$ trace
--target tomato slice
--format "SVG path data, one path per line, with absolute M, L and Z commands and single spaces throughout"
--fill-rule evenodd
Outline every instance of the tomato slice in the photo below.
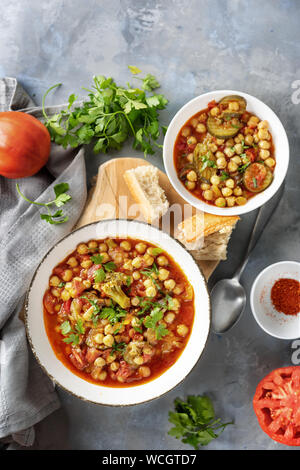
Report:
M 276 441 L 291 446 L 300 446 L 300 366 L 294 366 L 292 367 L 280 368 L 275 370 L 269 374 L 258 384 L 253 401 L 253 407 L 259 423 L 263 431 Z
M 101 264 L 98 264 L 94 265 L 88 269 L 87 273 L 87 277 L 92 283 L 94 280 L 95 274 L 97 270 L 101 268 L 102 266 Z
M 55 313 L 55 306 L 57 302 L 57 299 L 48 291 L 45 293 L 43 301 L 45 307 L 48 312 L 48 313 L 53 314 Z

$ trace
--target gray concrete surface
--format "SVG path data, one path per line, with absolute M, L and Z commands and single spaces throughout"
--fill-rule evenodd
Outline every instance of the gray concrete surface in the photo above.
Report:
M 154 73 L 163 85 L 161 90 L 171 101 L 163 115 L 163 123 L 167 125 L 174 114 L 183 104 L 196 95 L 215 89 L 228 88 L 244 91 L 259 97 L 277 113 L 286 129 L 290 141 L 291 159 L 284 199 L 254 253 L 243 276 L 243 282 L 248 294 L 255 277 L 265 266 L 280 260 L 300 260 L 299 242 L 300 224 L 299 200 L 300 196 L 299 114 L 300 106 L 292 103 L 292 83 L 300 77 L 299 55 L 300 49 L 300 2 L 284 0 L 249 1 L 245 0 L 164 0 L 112 0 L 108 1 L 92 0 L 2 0 L 0 20 L 0 76 L 16 76 L 39 104 L 46 88 L 60 81 L 64 85 L 49 97 L 48 103 L 63 103 L 71 92 L 84 95 L 80 87 L 89 85 L 94 74 L 107 74 L 124 84 L 129 78 L 127 64 L 138 65 L 143 71 Z M 291 364 L 292 342 L 278 340 L 266 335 L 254 321 L 248 304 L 241 322 L 229 333 L 221 337 L 210 334 L 208 344 L 198 365 L 182 384 L 162 398 L 147 404 L 123 409 L 115 409 L 84 403 L 58 389 L 63 407 L 37 426 L 36 449 L 185 449 L 184 445 L 166 434 L 169 428 L 167 416 L 176 396 L 207 393 L 213 398 L 218 415 L 225 419 L 233 419 L 235 424 L 227 429 L 222 436 L 209 445 L 208 449 L 282 449 L 283 447 L 269 439 L 259 428 L 252 409 L 252 399 L 257 382 L 272 369 Z M 221 263 L 210 283 L 230 274 L 239 261 L 251 228 L 254 213 L 243 217 L 231 240 L 228 261 Z M 89 180 L 99 165 L 109 157 L 90 155 L 87 161 Z M 140 156 L 129 145 L 113 156 Z M 162 168 L 162 157 L 158 154 L 150 160 Z

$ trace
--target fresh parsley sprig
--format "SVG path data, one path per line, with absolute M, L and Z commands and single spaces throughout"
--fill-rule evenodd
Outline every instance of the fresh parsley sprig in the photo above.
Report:
M 85 329 L 83 325 L 83 321 L 82 319 L 78 319 L 75 325 L 75 331 L 73 330 L 71 325 L 69 321 L 65 321 L 60 325 L 60 329 L 63 336 L 67 336 L 63 340 L 65 343 L 74 345 L 78 345 L 80 340 L 80 335 L 85 333 Z
M 156 142 L 166 130 L 159 123 L 159 111 L 166 107 L 168 101 L 162 94 L 150 93 L 161 85 L 152 74 L 148 74 L 143 78 L 135 77 L 142 72 L 135 66 L 128 66 L 134 77 L 142 81 L 142 89 L 131 87 L 128 83 L 126 88 L 117 85 L 112 78 L 99 75 L 94 77 L 94 82 L 88 96 L 89 98 L 79 106 L 73 106 L 77 98 L 74 94 L 70 95 L 67 108 L 59 113 L 52 116 L 47 116 L 45 108 L 45 99 L 49 92 L 61 84 L 54 85 L 46 92 L 43 98 L 43 113 L 45 120 L 45 124 L 51 134 L 51 139 L 65 148 L 69 145 L 74 148 L 94 141 L 94 153 L 105 152 L 112 149 L 120 149 L 124 143 L 130 136 L 134 136 L 133 148 L 141 149 L 145 156 L 155 153 L 155 147 L 162 147 Z
M 39 206 L 43 206 L 47 208 L 48 214 L 40 214 L 41 219 L 51 224 L 60 224 L 65 222 L 68 220 L 68 216 L 64 216 L 62 209 L 57 210 L 55 213 L 51 213 L 50 206 L 54 205 L 58 208 L 62 207 L 65 204 L 70 200 L 71 200 L 71 196 L 67 192 L 69 189 L 69 183 L 62 182 L 54 186 L 55 199 L 54 199 L 47 203 L 39 203 L 31 200 L 26 197 L 21 191 L 18 183 L 16 183 L 16 188 L 19 195 L 25 200 L 31 204 L 37 205 Z
M 234 423 L 232 422 L 222 423 L 220 419 L 216 419 L 213 405 L 211 399 L 206 396 L 192 396 L 187 396 L 187 401 L 184 401 L 178 398 L 174 401 L 175 411 L 169 411 L 169 422 L 175 426 L 169 430 L 169 435 L 181 440 L 184 443 L 189 444 L 198 450 L 199 446 L 204 446 L 208 444 L 214 439 L 218 437 L 225 427 Z

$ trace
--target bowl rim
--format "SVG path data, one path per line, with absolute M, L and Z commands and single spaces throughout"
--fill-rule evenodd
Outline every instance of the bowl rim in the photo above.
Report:
M 200 267 L 195 260 L 182 243 L 173 236 L 164 232 L 160 227 L 155 227 L 151 224 L 146 222 L 134 219 L 119 218 L 119 219 L 109 218 L 111 219 L 103 219 L 86 224 L 73 230 L 58 240 L 45 254 L 37 266 L 35 270 L 26 293 L 24 305 L 24 320 L 26 335 L 32 351 L 39 365 L 44 372 L 54 383 L 56 385 L 71 395 L 85 402 L 94 404 L 99 406 L 116 407 L 124 407 L 137 406 L 160 398 L 168 393 L 182 383 L 198 364 L 202 356 L 207 345 L 211 329 L 212 308 L 211 305 L 210 293 L 208 287 L 208 283 Z M 66 239 L 74 233 L 80 231 L 89 226 L 96 225 L 102 222 L 117 222 L 115 221 L 134 222 L 147 226 L 148 226 L 161 232 L 173 239 L 176 242 L 184 249 L 198 270 L 199 274 L 202 278 L 207 295 L 208 305 L 208 325 L 206 338 L 202 350 L 193 366 L 190 369 L 174 386 L 172 386 L 159 395 L 153 397 L 136 403 L 120 404 L 111 404 L 98 402 L 82 396 L 70 390 L 59 382 L 47 369 L 45 365 L 42 363 L 34 346 L 30 331 L 29 322 L 29 300 L 32 288 L 34 282 L 40 267 L 45 261 L 48 256 L 62 241 Z M 129 390 L 133 387 L 119 387 L 120 392 L 124 389 Z M 164 373 L 152 381 L 159 379 Z M 187 347 L 190 337 L 189 338 L 187 344 L 183 350 Z M 82 380 L 87 384 L 90 382 Z M 194 327 L 194 323 L 193 322 L 192 331 Z M 104 388 L 108 389 L 111 387 L 106 387 Z M 165 372 L 170 369 L 169 367 Z M 177 360 L 180 358 L 181 354 L 180 355 Z
M 278 339 L 286 340 L 288 341 L 299 338 L 299 336 L 288 337 L 284 337 L 274 333 L 269 330 L 262 324 L 257 315 L 254 305 L 254 296 L 256 291 L 258 287 L 258 284 L 261 279 L 268 271 L 272 271 L 276 267 L 282 265 L 296 265 L 300 271 L 300 262 L 289 260 L 281 261 L 271 264 L 267 266 L 259 272 L 254 281 L 251 288 L 250 295 L 250 305 L 252 314 L 260 328 L 269 335 Z
M 183 105 L 176 113 L 169 124 L 163 143 L 163 160 L 167 175 L 175 191 L 187 202 L 197 209 L 211 214 L 229 216 L 241 215 L 257 209 L 269 201 L 276 193 L 285 179 L 289 164 L 289 143 L 286 131 L 282 123 L 277 115 L 268 105 L 258 98 L 242 91 L 236 90 L 220 89 L 207 92 L 199 95 L 193 98 Z M 253 102 L 253 108 L 257 103 L 268 109 L 272 116 L 272 120 L 278 124 L 287 151 L 285 159 L 283 161 L 283 168 L 280 174 L 276 173 L 277 177 L 274 177 L 273 183 L 264 191 L 258 194 L 265 194 L 265 197 L 259 203 L 257 198 L 253 198 L 244 205 L 227 208 L 220 208 L 206 203 L 200 199 L 192 195 L 183 185 L 179 180 L 177 174 L 173 179 L 172 171 L 175 170 L 174 165 L 174 146 L 175 142 L 170 136 L 173 127 L 177 122 L 181 115 L 201 99 L 206 98 L 209 100 L 213 99 L 215 94 L 239 94 Z M 192 113 L 185 121 L 185 122 L 192 117 L 196 113 Z

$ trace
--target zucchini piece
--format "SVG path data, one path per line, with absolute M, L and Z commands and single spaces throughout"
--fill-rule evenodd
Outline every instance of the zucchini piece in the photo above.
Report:
M 243 124 L 238 121 L 238 124 L 232 125 L 231 124 L 231 123 L 226 121 L 220 124 L 219 125 L 219 120 L 220 119 L 209 116 L 207 120 L 207 128 L 210 134 L 218 138 L 222 138 L 227 139 L 233 137 L 238 134 L 238 133 L 243 126 Z
M 193 160 L 194 168 L 200 180 L 209 182 L 212 176 L 216 175 L 217 171 L 216 158 L 214 154 L 208 149 L 207 145 L 202 143 L 198 143 L 194 149 L 194 153 Z
M 225 97 L 218 103 L 221 104 L 230 104 L 228 103 L 234 101 L 238 102 L 239 106 L 239 111 L 233 112 L 236 114 L 241 115 L 246 110 L 247 102 L 244 98 L 238 95 L 229 95 Z M 225 110 L 224 113 L 234 113 L 232 112 Z
M 261 163 L 256 163 L 256 162 L 249 165 L 245 171 L 243 178 L 243 183 L 246 189 L 251 192 L 256 193 L 264 191 L 271 183 L 273 179 L 273 174 L 271 170 L 265 165 Z

